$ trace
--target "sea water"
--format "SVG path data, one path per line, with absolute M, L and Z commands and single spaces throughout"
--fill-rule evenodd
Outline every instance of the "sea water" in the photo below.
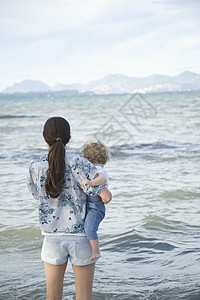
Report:
M 102 257 L 96 265 L 93 293 L 93 300 L 131 299 L 144 300 L 200 300 L 200 92 L 189 92 L 185 93 L 166 93 L 143 95 L 109 95 L 105 96 L 85 95 L 80 96 L 38 95 L 37 94 L 0 97 L 0 240 L 0 300 L 23 299 L 45 299 L 46 291 L 44 270 L 40 255 L 43 237 L 40 232 L 37 215 L 37 203 L 26 188 L 26 177 L 30 163 L 48 151 L 42 136 L 43 123 L 51 116 L 61 116 L 67 119 L 71 125 L 72 137 L 66 151 L 78 153 L 85 142 L 98 139 L 110 147 L 111 158 L 106 167 L 110 177 L 109 187 L 114 197 L 106 207 L 106 216 L 99 229 L 100 247 Z M 74 299 L 74 280 L 72 268 L 68 265 L 64 281 L 63 299 Z

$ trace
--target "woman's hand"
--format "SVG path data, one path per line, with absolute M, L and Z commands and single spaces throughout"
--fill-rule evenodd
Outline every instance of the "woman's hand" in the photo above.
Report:
M 102 199 L 103 203 L 105 204 L 109 203 L 112 199 L 112 195 L 110 191 L 106 188 L 104 188 L 100 193 L 99 195 Z

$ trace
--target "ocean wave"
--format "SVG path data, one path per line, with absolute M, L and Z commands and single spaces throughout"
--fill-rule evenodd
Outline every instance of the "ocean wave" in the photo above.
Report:
M 3 153 L 3 155 L 0 155 L 0 160 L 3 160 L 11 162 L 17 162 L 19 161 L 23 163 L 26 161 L 29 161 L 31 164 L 31 161 L 38 159 L 38 158 L 48 152 L 43 149 L 42 148 L 40 149 L 34 149 L 34 151 L 12 151 L 14 152 L 8 151 Z
M 127 144 L 116 146 L 111 146 L 110 149 L 114 151 L 132 150 L 139 149 L 170 149 L 174 149 L 178 147 L 169 143 L 171 143 L 172 142 L 166 143 L 158 141 L 156 142 L 150 143 L 132 144 Z
M 200 149 L 200 144 L 188 143 L 175 143 L 170 141 L 168 142 L 161 142 L 156 142 L 150 143 L 132 144 L 128 144 L 117 146 L 110 147 L 112 157 L 120 157 L 120 159 L 124 157 L 132 156 L 133 155 L 137 158 L 150 159 L 154 159 L 158 161 L 174 161 L 178 159 L 185 159 L 195 158 L 199 157 Z
M 16 119 L 31 118 L 36 118 L 39 116 L 31 115 L 0 115 L 0 119 Z
M 144 228 L 148 230 L 152 230 L 152 229 L 160 231 L 174 232 L 174 231 L 178 232 L 179 231 L 183 233 L 184 233 L 184 228 L 187 225 L 182 222 L 173 220 L 169 220 L 163 217 L 162 217 L 155 215 L 149 215 L 144 217 L 143 221 L 141 221 L 142 225 L 142 228 Z
M 177 199 L 181 200 L 190 199 L 198 199 L 200 198 L 200 194 L 199 192 L 189 191 L 178 189 L 174 190 L 168 190 L 163 192 L 158 196 L 161 197 L 163 199 Z
M 159 240 L 153 237 L 147 237 L 138 233 L 134 230 L 131 230 L 131 231 L 124 233 L 121 234 L 116 237 L 111 238 L 107 239 L 107 241 L 103 243 L 103 248 L 112 252 L 129 252 L 133 250 L 134 248 L 134 252 L 141 252 L 141 249 L 144 249 L 153 250 L 154 253 L 154 250 L 169 251 L 170 251 L 177 247 L 173 245 L 168 242 Z
M 4 227 L 0 232 L 0 239 L 1 247 L 4 251 L 9 251 L 13 249 L 17 252 L 22 250 L 23 248 L 23 251 L 30 251 L 30 249 L 37 249 L 41 247 L 41 242 L 42 238 L 41 236 L 41 232 L 39 228 L 35 226 L 31 226 L 33 227 L 23 227 L 19 228 L 11 227 Z

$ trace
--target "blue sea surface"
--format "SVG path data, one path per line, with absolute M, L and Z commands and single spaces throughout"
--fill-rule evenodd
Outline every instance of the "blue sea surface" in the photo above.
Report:
M 78 153 L 85 142 L 98 139 L 110 147 L 111 158 L 106 167 L 110 177 L 109 186 L 114 198 L 106 207 L 106 216 L 101 225 L 99 231 L 101 258 L 96 265 L 93 293 L 93 300 L 144 300 L 200 300 L 200 146 L 200 92 L 187 92 L 185 93 L 172 93 L 124 95 L 57 96 L 49 95 L 42 97 L 36 94 L 29 95 L 0 97 L 0 179 L 1 183 L 0 220 L 0 241 L 1 245 L 0 258 L 1 263 L 0 274 L 0 300 L 10 299 L 45 299 L 46 291 L 44 270 L 40 255 L 43 237 L 40 232 L 37 214 L 37 203 L 26 188 L 26 177 L 30 163 L 48 151 L 42 136 L 43 125 L 50 116 L 61 116 L 67 119 L 71 125 L 72 137 L 66 151 Z M 68 265 L 64 283 L 63 299 L 74 299 L 75 288 L 72 267 Z

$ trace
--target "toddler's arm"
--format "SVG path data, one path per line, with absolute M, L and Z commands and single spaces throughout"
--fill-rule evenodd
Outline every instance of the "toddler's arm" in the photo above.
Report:
M 106 176 L 102 173 L 98 173 L 98 177 L 94 178 L 96 179 L 90 180 L 83 180 L 82 183 L 83 186 L 99 186 L 105 184 L 107 180 L 106 181 Z

